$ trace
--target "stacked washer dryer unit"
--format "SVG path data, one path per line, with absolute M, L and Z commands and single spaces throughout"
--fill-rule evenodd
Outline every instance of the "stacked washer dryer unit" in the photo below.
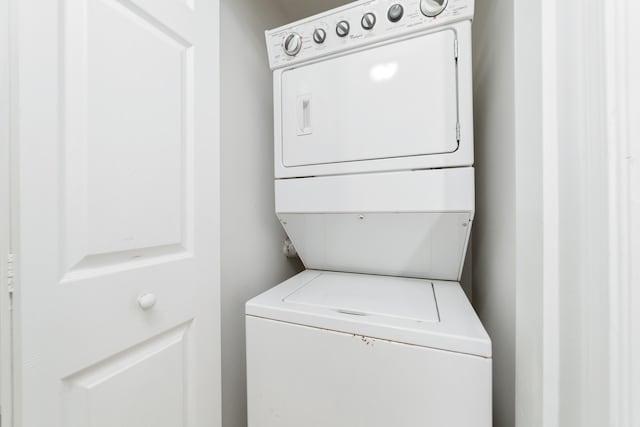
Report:
M 275 117 L 275 198 L 277 215 L 308 269 L 247 303 L 246 310 L 249 427 L 452 427 L 491 426 L 491 342 L 459 284 L 474 213 L 474 193 L 471 50 L 472 0 L 362 0 L 266 33 L 270 63 L 274 73 Z

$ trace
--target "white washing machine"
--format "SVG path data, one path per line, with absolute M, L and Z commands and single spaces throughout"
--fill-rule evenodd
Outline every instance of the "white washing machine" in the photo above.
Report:
M 474 0 L 362 0 L 266 33 L 270 62 L 274 71 L 276 212 L 307 270 L 246 303 L 248 413 L 249 427 L 416 427 L 491 426 L 491 342 L 459 284 L 475 210 L 473 155 L 471 63 L 471 28 Z

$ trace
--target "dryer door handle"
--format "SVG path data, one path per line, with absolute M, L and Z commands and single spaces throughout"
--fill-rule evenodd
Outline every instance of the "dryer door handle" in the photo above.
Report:
M 297 97 L 298 123 L 298 130 L 297 134 L 300 136 L 304 135 L 308 135 L 312 133 L 312 98 L 311 94 L 302 95 Z

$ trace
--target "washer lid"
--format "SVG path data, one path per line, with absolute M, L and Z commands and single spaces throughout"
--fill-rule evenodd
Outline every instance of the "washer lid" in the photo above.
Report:
M 246 303 L 246 315 L 266 319 L 407 344 L 491 358 L 491 341 L 458 283 L 428 280 L 311 270 L 306 270 Z
M 343 314 L 359 316 L 380 316 L 419 322 L 439 322 L 439 316 L 432 282 L 417 279 L 353 274 L 349 275 L 330 272 L 323 272 L 284 299 L 284 303 L 289 303 L 333 310 Z

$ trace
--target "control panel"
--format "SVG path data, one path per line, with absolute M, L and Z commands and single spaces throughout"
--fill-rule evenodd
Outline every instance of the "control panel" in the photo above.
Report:
M 474 0 L 361 0 L 327 12 L 266 32 L 266 37 L 271 69 L 280 68 L 373 43 L 415 32 L 422 31 L 459 21 L 472 19 L 474 11 Z

